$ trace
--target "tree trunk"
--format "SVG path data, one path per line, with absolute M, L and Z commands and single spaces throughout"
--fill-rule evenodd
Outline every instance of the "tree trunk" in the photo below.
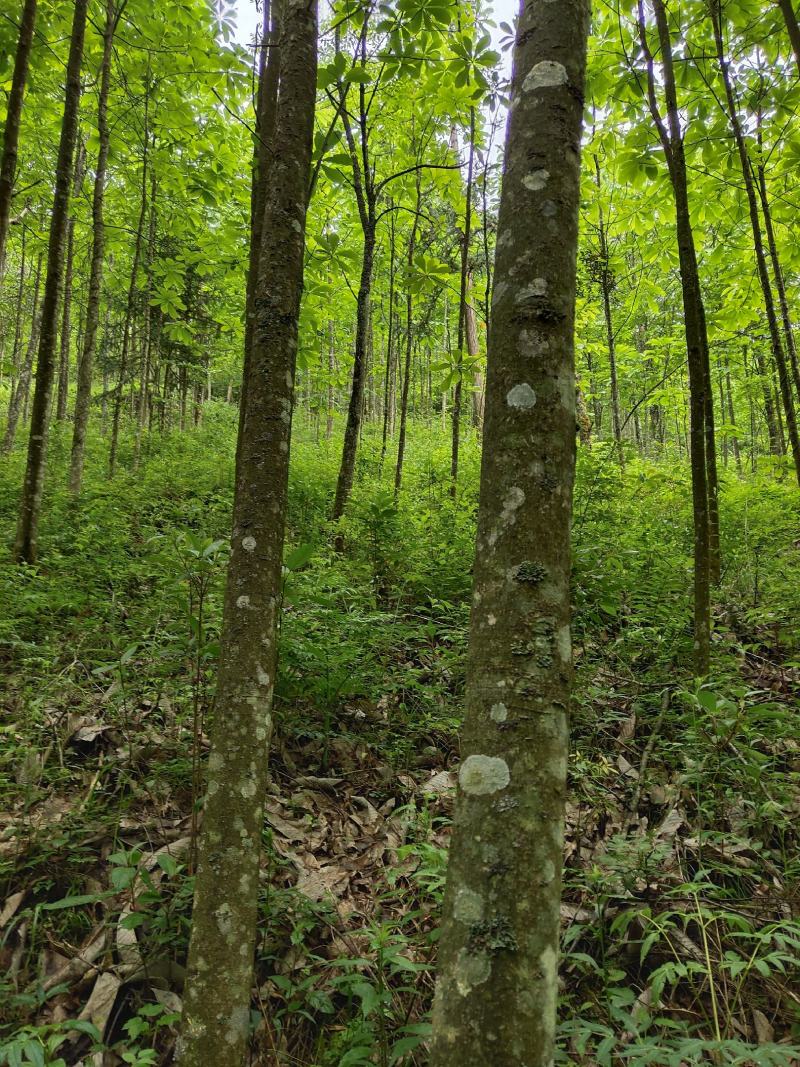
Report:
M 475 148 L 475 108 L 470 107 L 470 125 L 467 181 L 465 191 L 465 204 L 464 231 L 462 237 L 459 312 L 456 375 L 454 386 L 454 399 L 452 413 L 451 471 L 450 495 L 455 499 L 457 492 L 460 444 L 464 333 L 465 329 L 469 264 L 469 250 L 471 235 L 472 209 L 472 192 Z
M 728 420 L 732 427 L 736 427 L 736 421 L 732 393 L 730 369 L 728 359 L 726 354 L 724 366 L 726 391 L 726 396 Z M 740 446 L 737 432 L 734 430 L 731 437 L 732 448 L 738 473 L 741 477 L 742 471 L 742 466 Z
M 150 91 L 151 92 L 149 65 L 145 77 L 144 104 L 144 122 L 140 207 L 135 234 L 134 247 L 123 328 L 121 350 L 118 373 L 118 383 L 114 397 L 111 436 L 109 452 L 109 477 L 113 478 L 116 472 L 120 423 L 125 383 L 128 372 L 129 352 L 138 272 L 142 249 L 144 225 L 147 210 L 148 188 L 150 127 L 149 118 Z
M 10 395 L 7 423 L 2 448 L 3 454 L 9 454 L 13 447 L 19 419 L 29 391 L 34 358 L 39 340 L 41 321 L 41 310 L 39 306 L 39 298 L 42 258 L 41 252 L 37 261 L 32 308 L 31 331 L 24 356 L 21 361 L 16 383 Z
M 800 27 L 797 16 L 794 9 L 793 0 L 777 0 L 779 6 L 782 12 L 786 25 L 798 71 L 798 75 L 800 75 Z
M 13 399 L 21 367 L 21 350 L 23 315 L 26 275 L 27 254 L 26 227 L 22 228 L 20 275 L 15 308 L 15 317 L 14 336 L 12 354 L 12 366 L 9 397 L 9 410 Z
M 372 282 L 377 228 L 374 170 L 370 159 L 367 133 L 368 108 L 364 83 L 358 83 L 359 103 L 358 117 L 359 136 L 357 145 L 346 104 L 346 88 L 340 83 L 339 89 L 340 111 L 350 158 L 355 192 L 363 236 L 362 266 L 357 301 L 356 328 L 353 374 L 340 468 L 337 483 L 332 518 L 335 523 L 343 516 L 353 484 L 363 405 L 363 397 L 368 354 L 368 340 Z M 367 8 L 363 17 L 359 46 L 359 58 L 362 69 L 367 66 L 367 32 L 371 9 Z M 342 535 L 337 535 L 336 545 L 339 550 L 343 547 Z M 339 41 L 337 32 L 336 47 L 338 53 Z
M 600 266 L 599 278 L 606 331 L 610 373 L 612 420 L 612 428 L 619 464 L 624 467 L 624 453 L 622 441 L 622 423 L 616 357 L 616 340 L 613 325 L 611 302 L 611 293 L 613 278 L 610 266 L 610 256 L 607 233 L 601 199 L 602 190 L 599 160 L 596 155 L 594 159 L 596 184 L 598 192 L 599 219 L 598 230 Z
M 326 429 L 325 436 L 326 440 L 330 440 L 333 434 L 334 422 L 334 410 L 335 398 L 334 383 L 335 361 L 335 323 L 331 319 L 328 324 L 328 341 L 327 364 L 328 373 L 327 394 Z
M 489 344 L 486 411 L 461 766 L 439 954 L 439 976 L 434 1009 L 430 1067 L 501 1064 L 505 1067 L 551 1067 L 555 1053 L 559 914 L 572 664 L 570 632 L 570 524 L 575 455 L 574 323 L 582 118 L 589 5 L 585 0 L 529 0 L 522 9 L 517 36 L 498 231 L 495 285 Z
M 67 251 L 64 272 L 60 345 L 56 407 L 56 419 L 61 422 L 66 419 L 68 398 L 71 339 L 71 318 L 74 263 L 74 238 L 75 224 L 74 205 L 82 184 L 85 167 L 85 148 L 79 144 L 76 156 L 71 202 L 74 207 L 68 218 L 66 240 Z
M 105 246 L 104 200 L 109 148 L 108 102 L 114 35 L 117 21 L 116 0 L 106 0 L 106 19 L 103 34 L 103 46 L 98 103 L 98 129 L 99 145 L 93 192 L 92 217 L 92 242 L 85 329 L 82 351 L 78 366 L 72 447 L 70 460 L 69 489 L 74 496 L 80 493 L 83 471 L 85 445 L 90 409 L 93 368 L 100 312 Z
M 134 469 L 138 469 L 141 453 L 141 443 L 146 423 L 150 392 L 152 337 L 153 327 L 151 301 L 153 286 L 153 273 L 152 269 L 155 257 L 156 228 L 157 222 L 156 201 L 157 187 L 154 171 L 151 175 L 150 211 L 147 251 L 147 278 L 143 311 L 141 370 L 133 464 Z
M 277 110 L 280 56 L 281 20 L 283 0 L 264 0 L 262 12 L 261 42 L 258 64 L 258 88 L 256 106 L 256 134 L 253 145 L 251 189 L 250 242 L 246 292 L 246 311 L 243 380 L 246 380 L 253 343 L 256 316 L 255 295 L 258 281 L 259 255 L 261 247 L 265 200 L 274 152 L 273 144 Z M 244 389 L 240 398 L 240 413 L 237 437 L 237 457 L 239 450 L 247 393 Z
M 2 284 L 5 259 L 5 248 L 10 222 L 10 209 L 17 162 L 18 145 L 24 96 L 34 33 L 37 5 L 37 0 L 25 0 L 22 10 L 11 88 L 8 98 L 2 156 L 0 160 L 0 288 Z
M 58 330 L 58 316 L 63 256 L 70 196 L 70 186 L 77 134 L 81 86 L 80 77 L 87 13 L 88 0 L 75 0 L 66 83 L 65 103 L 56 170 L 55 188 L 49 237 L 47 269 L 42 307 L 42 320 L 26 470 L 20 507 L 14 554 L 18 561 L 34 563 L 37 555 L 37 537 L 44 482 L 46 451 L 53 382 L 56 366 L 56 346 Z
M 272 179 L 266 192 L 257 285 L 254 294 L 255 314 L 244 421 L 237 464 L 231 555 L 227 579 L 205 812 L 200 843 L 182 1031 L 176 1058 L 183 1067 L 242 1067 L 246 1053 L 259 886 L 259 870 L 277 642 L 299 310 L 303 280 L 304 236 L 316 89 L 317 10 L 314 0 L 285 0 L 280 89 Z
M 484 376 L 479 364 L 480 355 L 475 308 L 471 297 L 472 289 L 470 276 L 468 280 L 468 297 L 465 309 L 465 335 L 467 351 L 470 363 L 473 369 L 472 416 L 473 427 L 478 431 L 482 428 L 484 415 L 485 401 L 485 387 Z
M 758 167 L 758 185 L 774 278 L 778 295 L 784 334 L 795 392 L 795 400 L 800 404 L 800 369 L 794 332 L 792 324 L 783 271 L 778 251 L 768 194 L 765 170 L 763 164 Z
M 648 101 L 666 154 L 676 211 L 676 223 L 690 386 L 689 391 L 691 416 L 689 446 L 692 482 L 694 538 L 694 660 L 696 673 L 701 676 L 708 674 L 710 655 L 710 592 L 712 571 L 710 525 L 712 511 L 708 480 L 707 436 L 706 432 L 708 409 L 706 393 L 710 379 L 708 371 L 708 337 L 689 207 L 687 173 L 675 82 L 671 40 L 663 0 L 652 0 L 662 58 L 662 74 L 667 107 L 667 126 L 661 117 L 657 103 L 654 63 L 647 39 L 643 0 L 638 0 L 638 10 L 640 37 L 648 68 Z
M 353 485 L 363 406 L 371 296 L 372 279 L 375 245 L 375 228 L 371 222 L 364 231 L 362 265 L 357 303 L 356 334 L 354 348 L 353 372 L 341 463 L 338 477 L 332 517 L 335 523 L 343 516 Z
M 404 374 L 401 400 L 397 458 L 395 467 L 394 494 L 395 502 L 398 498 L 401 486 L 406 442 L 409 396 L 412 368 L 412 357 L 414 338 L 413 307 L 413 297 L 410 287 L 415 251 L 421 201 L 421 185 L 420 172 L 416 171 L 416 196 L 414 217 L 408 243 L 407 264 L 409 287 L 406 293 L 406 325 Z
M 800 486 L 800 441 L 785 354 L 783 348 L 766 258 L 760 220 L 757 196 L 747 147 L 745 141 L 729 71 L 729 64 L 725 57 L 722 32 L 723 24 L 721 0 L 712 0 L 710 9 L 718 62 L 723 81 L 728 108 L 728 117 L 738 154 L 747 196 L 758 274 L 762 290 L 772 349 L 778 372 L 780 391 L 788 436 L 794 463 L 796 478 Z

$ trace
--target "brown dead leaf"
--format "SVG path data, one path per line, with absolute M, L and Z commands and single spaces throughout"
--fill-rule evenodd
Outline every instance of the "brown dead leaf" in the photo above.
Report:
M 104 972 L 99 975 L 96 981 L 91 994 L 79 1017 L 82 1020 L 87 1020 L 93 1023 L 101 1034 L 105 1033 L 106 1025 L 111 1014 L 121 983 L 117 975 L 111 972 Z
M 17 912 L 26 894 L 26 890 L 21 891 L 10 895 L 5 901 L 2 910 L 0 910 L 0 929 L 4 928 Z

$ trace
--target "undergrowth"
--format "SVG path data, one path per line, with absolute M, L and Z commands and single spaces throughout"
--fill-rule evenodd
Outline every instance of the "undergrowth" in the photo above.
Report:
M 602 442 L 580 456 L 574 527 L 574 634 L 576 675 L 564 883 L 559 1062 L 585 1065 L 792 1064 L 800 1058 L 798 874 L 800 611 L 797 493 L 769 476 L 724 474 L 722 487 L 723 581 L 715 596 L 714 671 L 702 684 L 691 679 L 689 487 L 685 461 L 632 459 L 621 473 Z M 106 480 L 103 441 L 92 437 L 85 491 L 76 505 L 65 492 L 65 442 L 54 440 L 39 568 L 0 566 L 0 660 L 3 672 L 0 854 L 1 1064 L 171 1063 L 179 1012 L 191 907 L 193 851 L 213 694 L 233 478 L 235 423 L 233 410 L 218 403 L 196 430 L 150 441 L 139 470 Z M 424 1064 L 464 675 L 479 460 L 476 440 L 466 441 L 458 501 L 449 499 L 449 443 L 438 429 L 419 424 L 411 436 L 403 493 L 396 505 L 376 432 L 365 430 L 358 483 L 344 527 L 346 552 L 334 554 L 329 520 L 339 448 L 299 424 L 294 447 L 271 791 L 268 800 L 253 1022 L 254 1063 L 329 1066 Z M 11 542 L 22 467 L 19 451 L 0 473 L 0 530 Z

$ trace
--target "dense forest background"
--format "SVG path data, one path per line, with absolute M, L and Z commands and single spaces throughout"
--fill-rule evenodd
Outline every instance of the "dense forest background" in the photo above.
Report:
M 792 0 L 596 0 L 588 45 L 575 335 L 578 456 L 572 532 L 573 688 L 563 896 L 558 1062 L 590 1066 L 800 1063 L 798 816 L 800 652 L 800 374 L 796 335 L 799 294 L 800 34 Z M 259 67 L 263 41 L 237 41 L 234 6 L 202 0 L 5 1 L 0 16 L 0 107 L 6 110 L 0 190 L 0 660 L 5 684 L 0 703 L 0 1064 L 165 1064 L 172 1063 L 182 999 L 230 536 L 245 351 L 259 152 Z M 272 746 L 260 885 L 251 1063 L 328 1067 L 427 1063 L 436 950 L 459 754 L 485 402 L 487 345 L 497 293 L 494 273 L 513 29 L 482 3 L 444 0 L 339 1 L 322 13 L 296 377 Z M 15 74 L 30 8 L 36 8 L 22 94 Z M 74 21 L 86 9 L 85 42 L 75 61 Z M 525 187 L 541 194 L 551 175 L 533 168 Z M 543 233 L 557 208 L 546 196 L 539 206 Z M 71 85 L 74 134 L 66 152 Z

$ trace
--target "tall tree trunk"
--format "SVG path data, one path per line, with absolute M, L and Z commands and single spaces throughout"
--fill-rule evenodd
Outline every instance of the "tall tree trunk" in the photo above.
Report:
M 731 378 L 729 361 L 726 353 L 724 364 L 727 410 L 729 424 L 733 427 L 736 427 L 736 420 L 732 392 Z M 738 434 L 734 428 L 731 439 L 732 447 L 738 474 L 742 475 L 742 466 L 740 446 L 738 436 Z
M 298 324 L 303 280 L 304 239 L 316 88 L 317 48 L 317 12 L 315 0 L 285 0 L 280 89 L 272 177 L 265 198 L 250 366 L 245 388 L 249 391 L 237 464 L 231 557 L 228 569 L 205 812 L 200 845 L 181 1039 L 177 1058 L 182 1067 L 241 1067 L 246 1055 L 259 885 L 259 869 L 277 643 Z
M 10 408 L 21 366 L 23 312 L 26 276 L 27 252 L 27 229 L 22 227 L 20 275 L 15 308 L 15 317 L 14 336 L 12 354 L 12 366 L 9 397 L 9 408 Z
M 395 320 L 394 307 L 396 250 L 395 243 L 395 225 L 394 210 L 390 214 L 390 254 L 389 277 L 388 312 L 388 322 L 386 344 L 386 355 L 381 453 L 380 462 L 380 469 L 382 473 L 387 449 L 388 437 L 392 414 L 390 410 L 390 404 L 393 400 L 391 387 L 394 371 L 393 365 L 394 357 L 394 334 Z M 390 209 L 394 206 L 390 202 Z
M 587 0 L 526 0 L 517 32 L 498 232 L 495 291 L 490 329 L 485 427 L 461 765 L 439 954 L 439 977 L 434 1008 L 430 1067 L 501 1064 L 506 1067 L 550 1067 L 554 1062 L 563 828 L 572 663 L 570 632 L 570 523 L 575 454 L 574 326 L 582 116 L 589 9 Z M 545 201 L 549 225 L 541 222 Z
M 8 98 L 2 156 L 0 160 L 0 288 L 2 284 L 5 260 L 5 249 L 10 220 L 10 209 L 17 162 L 18 147 L 24 96 L 34 33 L 37 7 L 37 0 L 24 0 L 21 17 L 11 88 Z
M 333 434 L 334 422 L 334 412 L 335 397 L 334 384 L 335 362 L 335 323 L 331 319 L 328 324 L 328 337 L 327 368 L 328 372 L 327 395 L 326 429 L 325 436 L 326 440 L 330 440 Z
M 42 320 L 26 470 L 20 507 L 15 546 L 16 560 L 31 563 L 36 561 L 38 526 L 41 508 L 53 381 L 55 372 L 59 301 L 73 162 L 77 135 L 81 85 L 80 78 L 87 14 L 88 0 L 75 0 L 67 72 L 65 102 L 56 170 L 56 177 L 48 249 L 48 261 L 42 308 Z
M 454 399 L 452 413 L 451 468 L 450 496 L 455 498 L 457 494 L 461 423 L 464 332 L 465 328 L 469 266 L 469 251 L 472 221 L 472 195 L 475 143 L 475 107 L 470 107 L 470 118 L 468 168 L 465 195 L 464 231 L 462 235 L 460 291 L 456 375 L 454 387 Z
M 667 123 L 662 119 L 657 102 L 654 62 L 647 38 L 643 0 L 638 0 L 639 31 L 648 71 L 648 101 L 667 159 L 676 212 L 676 223 L 689 374 L 690 422 L 689 446 L 692 480 L 694 539 L 694 660 L 696 673 L 701 676 L 708 673 L 710 657 L 710 592 L 712 575 L 711 504 L 709 487 L 706 431 L 708 408 L 706 393 L 710 382 L 706 320 L 700 284 L 696 250 L 690 215 L 686 164 L 675 82 L 671 39 L 663 0 L 652 0 L 661 50 L 661 66 L 667 109 Z
M 777 0 L 785 21 L 798 71 L 798 75 L 800 75 L 800 25 L 796 14 L 794 8 L 793 0 Z
M 250 244 L 246 290 L 246 312 L 243 374 L 246 378 L 252 350 L 256 317 L 255 298 L 258 281 L 259 255 L 261 248 L 265 201 L 274 153 L 274 141 L 277 110 L 282 27 L 282 10 L 285 0 L 263 0 L 260 46 L 258 57 L 258 86 L 256 104 L 256 125 L 253 149 L 251 188 Z M 243 389 L 240 399 L 240 412 L 237 439 L 237 457 L 241 444 L 241 435 L 248 393 Z
M 133 463 L 134 469 L 138 468 L 140 460 L 142 438 L 146 422 L 150 395 L 151 361 L 153 321 L 151 302 L 153 283 L 153 265 L 155 257 L 156 226 L 157 222 L 156 201 L 157 189 L 155 173 L 151 172 L 150 211 L 147 251 L 147 277 L 143 313 L 141 373 Z
M 794 332 L 792 324 L 783 270 L 778 251 L 767 188 L 765 169 L 762 163 L 758 169 L 758 186 L 776 288 L 778 295 L 784 334 L 795 392 L 795 401 L 800 404 L 800 369 Z
M 356 328 L 353 373 L 341 462 L 336 488 L 332 518 L 335 523 L 343 516 L 353 485 L 363 405 L 363 397 L 368 354 L 368 339 L 373 271 L 377 228 L 376 205 L 377 196 L 368 142 L 368 107 L 364 82 L 358 84 L 359 101 L 358 118 L 359 139 L 357 144 L 347 108 L 345 87 L 340 83 L 339 90 L 340 111 L 350 158 L 355 192 L 363 236 L 362 264 L 357 301 Z M 364 13 L 359 43 L 359 59 L 362 69 L 367 66 L 367 32 L 371 9 Z M 337 535 L 336 544 L 340 550 L 343 546 L 342 535 Z M 337 53 L 339 44 L 337 35 Z
M 137 284 L 137 278 L 141 256 L 148 197 L 150 130 L 150 118 L 149 113 L 151 86 L 149 65 L 145 77 L 142 168 L 139 215 L 136 227 L 133 253 L 122 336 L 122 341 L 118 372 L 118 384 L 114 395 L 111 436 L 108 465 L 109 477 L 113 478 L 116 472 L 121 414 L 124 397 L 125 382 L 128 374 L 129 354 Z
M 412 356 L 414 340 L 413 305 L 413 296 L 410 286 L 415 252 L 421 202 L 421 185 L 420 172 L 416 171 L 416 195 L 414 217 L 409 238 L 407 257 L 407 266 L 409 285 L 406 294 L 406 321 L 404 374 L 401 400 L 397 458 L 395 467 L 394 496 L 397 501 L 401 487 L 406 441 L 410 383 L 412 374 Z
M 79 143 L 76 155 L 71 202 L 73 207 L 67 222 L 66 246 L 67 250 L 64 273 L 59 363 L 56 405 L 56 420 L 62 421 L 66 420 L 69 383 L 69 371 L 71 340 L 71 318 L 74 263 L 75 201 L 80 192 L 85 168 L 85 147 Z
M 34 358 L 39 340 L 41 321 L 41 309 L 39 305 L 39 295 L 42 260 L 41 252 L 37 258 L 32 308 L 31 330 L 24 357 L 20 360 L 20 367 L 16 382 L 10 396 L 7 423 L 2 448 L 3 454 L 9 454 L 13 447 L 20 415 L 26 402 L 29 390 Z
M 624 453 L 622 441 L 622 423 L 616 357 L 616 339 L 614 331 L 611 303 L 611 294 L 613 278 L 610 266 L 610 256 L 607 232 L 601 198 L 602 192 L 600 164 L 596 154 L 594 160 L 595 177 L 598 194 L 599 220 L 598 224 L 599 258 L 600 262 L 599 281 L 603 304 L 604 322 L 605 322 L 610 373 L 612 421 L 612 428 L 619 464 L 624 467 Z
M 765 252 L 756 190 L 748 150 L 746 145 L 723 43 L 723 17 L 721 0 L 711 0 L 710 9 L 718 62 L 724 86 L 728 110 L 728 117 L 738 154 L 747 197 L 758 274 L 761 286 L 774 359 L 777 367 L 786 428 L 794 463 L 796 478 L 800 486 L 800 442 L 791 388 Z
M 106 15 L 104 29 L 97 116 L 99 144 L 93 191 L 92 214 L 92 241 L 85 329 L 81 354 L 78 364 L 73 433 L 69 477 L 69 490 L 74 496 L 80 493 L 83 471 L 85 444 L 89 418 L 94 361 L 100 312 L 105 246 L 104 200 L 109 148 L 108 103 L 114 35 L 118 17 L 126 0 L 121 0 L 119 14 L 116 10 L 116 0 L 106 0 Z
M 480 430 L 483 424 L 485 401 L 485 385 L 484 376 L 479 364 L 480 354 L 475 308 L 472 299 L 471 276 L 468 277 L 467 302 L 465 309 L 465 336 L 467 352 L 472 369 L 473 380 L 472 403 L 472 423 L 475 430 Z

